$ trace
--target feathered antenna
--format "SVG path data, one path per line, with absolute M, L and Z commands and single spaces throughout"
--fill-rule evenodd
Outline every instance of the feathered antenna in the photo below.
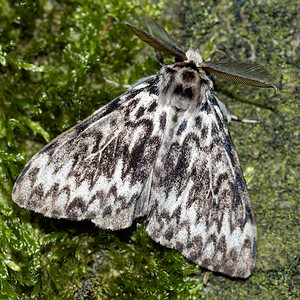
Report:
M 187 58 L 185 53 L 180 47 L 174 39 L 169 35 L 167 31 L 154 20 L 148 16 L 144 16 L 143 19 L 137 21 L 140 25 L 144 27 L 144 29 L 138 28 L 138 27 L 127 22 L 124 22 L 133 32 L 135 34 L 145 42 L 147 43 L 157 50 L 163 52 L 168 55 L 174 56 L 176 58 L 181 61 L 185 61 Z
M 210 73 L 230 81 L 247 85 L 259 87 L 264 88 L 273 88 L 277 90 L 276 86 L 267 81 L 272 79 L 271 74 L 262 66 L 258 64 L 253 63 L 249 63 L 238 61 L 230 61 L 228 62 L 203 62 L 202 67 Z
M 227 62 L 202 62 L 200 67 L 212 74 L 233 82 L 263 88 L 273 88 L 277 91 L 276 86 L 269 82 L 272 78 L 271 74 L 263 67 L 257 64 L 238 61 L 231 61 Z M 124 22 L 137 36 L 157 50 L 174 57 L 180 61 L 185 61 L 188 59 L 185 53 L 174 39 L 169 35 L 167 31 L 154 20 L 148 16 L 144 16 L 143 19 L 137 19 L 138 24 L 144 27 L 144 30 L 127 22 Z

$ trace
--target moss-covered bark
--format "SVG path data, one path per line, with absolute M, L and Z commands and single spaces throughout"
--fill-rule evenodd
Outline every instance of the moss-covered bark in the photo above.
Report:
M 167 5 L 153 1 L 36 1 L 12 1 L 0 0 L 0 239 L 0 299 L 34 298 L 41 299 L 128 299 L 136 298 L 155 299 L 195 299 L 203 297 L 210 299 L 275 299 L 299 297 L 297 275 L 299 271 L 299 205 L 297 199 L 299 188 L 299 174 L 296 169 L 299 164 L 299 132 L 297 127 L 299 118 L 299 33 L 297 36 L 297 1 L 264 1 L 260 3 L 244 1 L 167 1 Z M 226 58 L 253 61 L 265 65 L 275 76 L 279 93 L 234 85 L 221 81 L 215 81 L 216 93 L 233 114 L 246 118 L 260 119 L 260 125 L 233 123 L 229 125 L 243 169 L 254 168 L 249 188 L 258 226 L 258 260 L 253 274 L 248 280 L 233 280 L 211 272 L 207 285 L 203 285 L 204 270 L 190 263 L 176 251 L 167 249 L 153 242 L 146 234 L 142 219 L 130 229 L 117 232 L 100 230 L 88 222 L 75 222 L 49 219 L 17 207 L 11 200 L 10 194 L 13 182 L 26 162 L 43 144 L 122 92 L 104 83 L 104 76 L 120 83 L 132 83 L 139 78 L 155 73 L 160 67 L 153 57 L 140 52 L 145 45 L 133 37 L 122 21 L 141 13 L 162 17 L 164 21 L 173 20 L 174 35 L 180 39 L 184 48 L 199 48 L 204 57 L 219 60 Z

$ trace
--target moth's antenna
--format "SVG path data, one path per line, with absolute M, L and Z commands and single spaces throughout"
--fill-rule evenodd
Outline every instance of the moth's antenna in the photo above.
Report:
M 271 74 L 263 67 L 258 64 L 253 63 L 249 63 L 238 61 L 230 61 L 228 62 L 203 62 L 201 66 L 210 73 L 230 81 L 247 85 L 259 87 L 264 88 L 273 88 L 277 90 L 276 86 L 269 82 L 272 78 Z
M 127 22 L 123 22 L 131 29 L 131 31 L 135 34 L 145 42 L 147 43 L 157 50 L 166 54 L 172 56 L 176 58 L 180 61 L 185 61 L 187 58 L 185 53 L 171 36 L 167 32 L 164 28 L 157 23 L 152 18 L 145 16 L 144 20 L 139 20 L 139 24 L 143 26 L 146 29 L 142 29 L 134 25 Z

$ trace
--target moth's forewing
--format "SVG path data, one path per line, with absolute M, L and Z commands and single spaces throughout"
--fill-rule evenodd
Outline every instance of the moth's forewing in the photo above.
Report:
M 147 231 L 154 240 L 168 247 L 175 248 L 191 260 L 211 270 L 221 272 L 230 276 L 246 278 L 251 274 L 256 258 L 256 227 L 245 182 L 236 153 L 217 101 L 212 93 L 212 83 L 203 70 L 233 81 L 260 87 L 275 87 L 267 81 L 269 74 L 263 67 L 255 64 L 236 62 L 219 63 L 203 62 L 201 56 L 193 51 L 186 55 L 168 33 L 152 19 L 145 18 L 143 29 L 131 24 L 126 23 L 137 36 L 158 50 L 175 57 L 183 62 L 163 67 L 159 74 L 142 80 L 130 90 L 96 112 L 88 118 L 57 138 L 36 154 L 26 166 L 16 182 L 13 191 L 13 200 L 21 206 L 42 213 L 46 216 L 78 220 L 89 219 L 101 228 L 118 229 L 129 227 L 137 216 L 148 216 Z

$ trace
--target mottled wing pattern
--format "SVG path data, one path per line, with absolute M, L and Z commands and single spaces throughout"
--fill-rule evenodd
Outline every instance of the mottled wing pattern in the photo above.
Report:
M 177 249 L 185 256 L 196 263 L 211 270 L 221 272 L 234 277 L 248 277 L 255 265 L 256 253 L 256 227 L 251 208 L 250 200 L 237 155 L 230 136 L 217 103 L 212 93 L 211 96 L 202 98 L 200 105 L 191 115 L 191 111 L 185 111 L 180 121 L 173 130 L 172 139 L 166 144 L 162 144 L 159 160 L 153 172 L 153 181 L 151 197 L 152 208 L 150 215 L 147 231 L 154 240 L 168 247 Z
M 205 62 L 197 51 L 190 50 L 185 53 L 164 29 L 152 19 L 143 18 L 144 30 L 125 22 L 136 35 L 156 49 L 176 57 L 179 62 L 163 67 L 159 74 L 140 80 L 133 88 L 94 113 L 88 118 L 54 140 L 34 156 L 18 178 L 13 189 L 13 200 L 21 206 L 52 217 L 80 220 L 89 219 L 100 227 L 114 230 L 129 227 L 134 218 L 147 215 L 148 219 L 147 231 L 154 240 L 170 248 L 175 248 L 192 261 L 213 271 L 221 272 L 230 276 L 247 278 L 254 268 L 256 257 L 256 226 L 246 185 L 236 152 L 216 98 L 212 93 L 213 85 L 206 72 L 237 82 L 260 87 L 276 87 L 266 81 L 270 75 L 264 68 L 256 64 L 236 62 L 218 63 Z
M 30 160 L 17 180 L 13 189 L 13 200 L 21 206 L 44 214 L 50 217 L 74 219 L 74 220 L 89 219 L 101 228 L 118 229 L 130 226 L 134 218 L 146 214 L 151 178 L 151 169 L 160 145 L 160 140 L 163 133 L 160 127 L 158 101 L 158 75 L 147 79 L 142 83 L 125 93 L 97 111 L 88 118 L 49 143 Z

